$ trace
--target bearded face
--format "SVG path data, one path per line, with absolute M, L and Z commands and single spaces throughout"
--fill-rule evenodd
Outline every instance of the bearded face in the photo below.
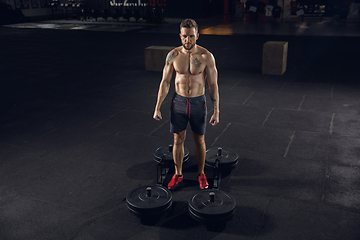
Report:
M 194 28 L 181 28 L 180 36 L 182 44 L 182 45 L 186 50 L 190 50 L 194 47 L 199 36 L 199 35 L 196 29 Z

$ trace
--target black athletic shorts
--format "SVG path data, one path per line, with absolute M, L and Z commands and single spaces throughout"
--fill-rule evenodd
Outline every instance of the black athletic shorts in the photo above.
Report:
M 186 129 L 189 121 L 192 131 L 196 134 L 201 135 L 205 134 L 206 127 L 207 113 L 206 99 L 205 95 L 190 98 L 181 96 L 175 93 L 172 100 L 171 104 L 170 131 L 172 133 L 177 133 L 181 132 Z

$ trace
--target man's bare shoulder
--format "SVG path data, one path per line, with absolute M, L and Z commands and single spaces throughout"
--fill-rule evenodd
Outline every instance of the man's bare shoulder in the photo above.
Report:
M 198 52 L 202 57 L 208 64 L 213 64 L 215 60 L 213 54 L 205 48 L 200 46 L 198 46 Z
M 171 61 L 179 55 L 179 47 L 173 49 L 167 54 L 166 61 L 166 65 L 169 65 Z
M 210 51 L 209 51 L 205 48 L 201 46 L 197 45 L 198 54 L 205 55 L 212 55 Z
M 173 49 L 169 52 L 169 54 L 173 54 L 178 55 L 181 51 L 182 47 L 180 46 L 178 47 L 177 47 Z
M 210 61 L 214 59 L 214 58 L 211 52 L 206 49 L 206 48 L 199 46 L 198 47 L 198 54 L 200 54 L 204 59 L 209 60 L 210 60 Z

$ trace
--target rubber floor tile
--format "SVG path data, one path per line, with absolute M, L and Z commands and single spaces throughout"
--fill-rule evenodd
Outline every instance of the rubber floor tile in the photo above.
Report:
M 126 91 L 122 92 L 112 91 L 111 89 L 107 90 L 99 89 L 95 89 L 93 90 L 87 91 L 73 96 L 67 99 L 76 103 L 83 103 L 88 105 L 99 106 L 104 106 L 108 105 L 114 101 L 119 100 L 117 99 L 122 99 L 125 94 L 126 96 Z
M 228 91 L 227 94 L 220 95 L 220 103 L 229 103 L 242 104 L 247 101 L 247 99 L 251 97 L 253 94 L 253 90 L 251 89 L 235 89 L 235 88 L 233 89 Z M 220 106 L 221 108 L 221 105 Z
M 264 126 L 267 127 L 279 129 L 287 129 L 295 131 L 304 131 L 325 133 L 329 133 L 331 125 L 332 114 L 330 113 L 315 112 L 305 111 L 289 110 L 281 109 L 274 109 L 271 113 L 266 122 L 264 122 Z
M 39 119 L 31 117 L 18 117 L 20 118 L 15 118 L 10 122 L 0 126 L 0 141 L 11 144 L 16 144 L 14 145 L 22 146 L 36 139 L 53 131 L 58 128 L 60 124 L 54 121 L 42 119 Z
M 282 88 L 281 93 L 288 94 L 306 95 L 317 96 L 327 97 L 331 97 L 332 90 L 333 86 L 324 84 L 325 85 L 319 84 L 308 84 L 290 83 L 286 83 L 286 85 Z
M 226 132 L 231 125 L 231 123 L 229 122 L 224 121 L 220 120 L 220 121 L 217 125 L 213 126 L 212 126 L 209 124 L 207 124 L 207 127 L 205 137 L 206 142 L 207 146 L 207 149 L 214 147 L 219 146 L 218 139 L 222 136 L 224 132 Z
M 123 134 L 119 134 L 112 137 L 106 141 L 102 143 L 91 149 L 80 157 L 83 159 L 98 161 L 114 164 L 121 166 L 125 169 L 128 168 L 134 168 L 139 165 L 139 166 L 150 162 L 155 164 L 156 163 L 153 158 L 153 154 L 156 149 L 160 147 L 165 146 L 173 143 L 169 142 L 162 138 L 152 136 L 130 135 L 126 135 L 125 138 Z M 140 167 L 140 169 L 146 170 L 144 169 Z
M 48 117 L 52 115 L 70 108 L 75 104 L 72 102 L 67 100 L 49 99 L 39 99 L 34 101 L 33 101 L 13 108 L 12 110 L 13 114 L 19 118 L 24 117 L 26 117 L 38 119 L 43 119 Z
M 226 70 L 222 71 L 221 69 L 218 69 L 218 83 L 219 89 L 226 87 L 227 88 L 231 88 L 235 86 L 240 83 L 242 78 L 243 78 L 243 73 L 240 71 L 236 71 Z
M 360 124 L 359 119 L 360 121 L 360 115 L 337 114 L 336 114 L 334 115 L 333 116 L 333 124 L 332 133 L 338 135 L 340 135 L 358 137 L 360 136 Z
M 255 127 L 247 125 L 235 123 L 231 123 L 227 129 L 218 139 L 216 143 L 217 145 L 230 148 L 231 149 L 239 149 L 243 150 L 260 152 L 265 153 L 272 153 L 278 156 L 283 156 L 290 141 L 293 131 L 285 129 L 274 129 L 259 127 Z
M 324 112 L 347 114 L 360 115 L 360 100 L 355 98 L 338 98 L 322 97 L 306 96 L 302 105 L 301 106 L 301 110 L 309 111 Z
M 266 212 L 275 227 L 271 234 L 262 236 L 261 239 L 313 239 L 324 240 L 331 239 L 338 240 L 345 239 L 356 240 L 360 235 L 358 224 L 360 217 L 359 213 L 348 211 L 345 209 L 338 209 L 326 204 L 311 204 L 301 201 L 295 201 L 288 199 L 271 198 L 269 205 Z
M 149 227 L 142 225 L 140 219 L 134 215 L 128 210 L 126 206 L 126 202 L 122 202 L 114 209 L 103 213 L 96 216 L 90 217 L 83 224 L 80 231 L 77 232 L 72 239 L 77 240 L 107 239 L 111 240 L 124 239 L 129 239 L 142 233 L 147 231 Z
M 81 185 L 85 183 L 88 177 L 90 179 L 100 174 L 102 170 L 101 166 L 105 168 L 104 164 L 94 162 L 90 162 L 84 164 L 76 160 L 72 160 L 68 158 L 59 156 L 54 157 L 48 156 L 38 158 L 34 159 L 31 163 L 17 168 L 13 167 L 12 171 L 7 172 L 3 176 L 3 182 L 7 182 L 7 187 L 5 188 L 13 189 L 21 195 L 26 195 L 30 197 L 36 197 L 48 201 L 55 201 L 57 204 L 62 198 L 68 196 L 69 193 L 73 192 Z M 59 194 L 64 194 L 63 197 L 59 197 Z M 58 186 L 55 189 L 54 186 Z
M 348 85 L 343 86 L 339 85 L 335 85 L 334 88 L 332 96 L 335 98 L 351 98 L 358 99 L 358 98 L 360 95 L 360 90 L 359 81 L 357 78 L 357 83 L 352 83 Z M 355 76 L 355 74 L 352 75 Z
M 79 157 L 84 154 L 92 148 L 100 144 L 109 138 L 115 133 L 113 131 L 109 131 L 102 129 L 89 128 L 76 126 L 63 126 L 65 127 L 60 127 L 52 131 L 37 138 L 32 141 L 27 143 L 26 146 L 36 149 L 46 149 L 47 153 L 52 153 L 56 152 L 56 154 L 62 156 L 66 156 Z
M 328 159 L 330 154 L 329 153 L 332 146 L 329 145 L 330 134 L 315 133 L 309 132 L 300 132 L 296 131 L 293 136 L 293 141 L 289 144 L 287 156 L 297 158 L 302 158 L 311 160 L 316 161 L 324 161 Z
M 273 196 L 298 199 L 314 202 L 320 201 L 325 179 L 324 175 L 325 169 L 325 163 L 319 162 L 280 157 L 276 157 L 267 154 L 253 153 L 248 153 L 246 157 L 240 160 L 236 171 L 231 178 L 229 185 L 232 188 L 240 190 Z
M 360 153 L 359 149 L 360 139 L 359 137 L 354 137 L 338 136 L 334 135 L 330 140 L 328 144 L 330 147 L 330 149 L 328 149 L 329 156 L 329 160 L 336 163 L 341 164 L 343 164 L 353 166 L 360 166 Z
M 243 104 L 227 103 L 222 103 L 221 106 L 220 121 L 241 123 L 246 124 L 248 124 L 254 126 L 262 126 L 263 123 L 269 113 L 271 109 L 264 108 L 262 105 L 261 107 L 255 106 L 248 106 L 248 104 L 242 105 Z
M 297 110 L 300 106 L 303 99 L 303 97 L 299 95 L 276 94 L 263 93 L 259 92 L 255 92 L 252 96 L 245 104 L 247 106 L 270 109 L 274 108 L 289 109 Z
M 109 102 L 109 106 L 112 106 L 119 109 L 130 109 L 130 110 L 146 112 L 153 114 L 155 107 L 157 99 L 157 91 L 152 91 L 152 93 L 149 93 L 149 91 L 143 92 L 137 92 L 136 94 L 130 93 L 122 98 L 120 98 L 110 103 Z M 170 106 L 172 95 L 170 92 L 167 97 L 163 103 L 161 107 L 161 111 L 162 115 L 167 116 L 170 109 Z
M 250 88 L 257 92 L 272 94 L 275 94 L 279 92 L 283 87 L 285 83 L 283 79 L 273 80 L 269 79 L 268 76 L 261 75 L 263 76 L 261 77 L 256 77 L 250 76 L 247 78 L 241 80 L 235 87 L 235 89 L 248 88 Z
M 314 161 L 323 161 L 354 166 L 360 166 L 359 157 L 359 153 L 358 148 L 359 142 L 359 138 L 326 134 L 305 132 L 295 132 L 293 140 L 289 146 L 288 150 L 287 157 L 292 157 L 302 159 L 306 159 Z
M 134 177 L 130 178 L 121 167 L 108 166 L 107 168 L 103 167 L 103 171 L 96 175 L 91 175 L 84 181 L 78 185 L 78 188 L 74 189 L 67 195 L 63 192 L 60 204 L 78 209 L 84 212 L 91 217 L 92 216 L 97 216 L 110 211 L 119 207 L 119 205 L 123 203 L 128 193 L 134 189 L 140 186 L 154 185 L 154 181 L 147 178 L 139 178 L 135 179 Z M 137 174 L 148 174 L 144 171 L 138 170 Z M 155 172 L 148 176 L 151 176 L 153 180 L 157 174 Z
M 32 198 L 20 196 L 18 198 L 10 202 L 5 206 L 1 207 L 0 212 L 1 212 L 0 223 L 2 226 L 2 238 L 9 239 L 26 239 L 33 240 L 41 238 L 42 239 L 70 239 L 73 234 L 77 232 L 77 228 L 81 227 L 82 220 L 77 210 L 63 207 L 50 203 Z
M 0 142 L 0 146 L 1 164 L 2 162 L 3 166 L 1 169 L 1 171 L 7 172 L 6 168 L 9 167 L 14 167 L 16 168 L 21 167 L 28 162 L 31 162 L 32 159 L 35 159 L 43 157 L 46 153 L 46 150 L 42 149 L 35 149 L 24 147 L 17 146 L 12 144 L 8 144 L 3 142 Z
M 360 210 L 360 186 L 358 178 L 358 174 L 359 168 L 357 167 L 350 166 L 330 165 L 328 168 L 327 177 L 328 179 L 325 187 L 324 198 L 324 202 L 339 205 L 347 208 Z
M 95 128 L 100 129 L 105 129 L 109 131 L 114 131 L 118 133 L 128 133 L 142 135 L 148 135 L 155 130 L 160 127 L 163 123 L 153 119 L 153 114 L 150 112 L 145 112 L 130 110 L 124 110 L 112 116 L 108 119 L 98 124 Z
M 96 126 L 110 118 L 114 115 L 123 110 L 110 105 L 101 106 L 92 104 L 93 103 L 89 103 L 83 102 L 85 103 L 81 103 L 75 104 L 70 108 L 50 116 L 48 119 L 53 121 L 59 124 L 64 125 L 70 127 L 87 127 L 91 128 Z

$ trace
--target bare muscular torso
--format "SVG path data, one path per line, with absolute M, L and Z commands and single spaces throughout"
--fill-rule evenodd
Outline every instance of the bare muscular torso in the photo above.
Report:
M 205 92 L 205 85 L 206 73 L 205 71 L 209 57 L 210 53 L 204 48 L 197 45 L 195 51 L 191 53 L 183 51 L 182 47 L 174 48 L 174 55 L 178 55 L 173 59 L 173 66 L 176 73 L 175 78 L 175 89 L 176 93 L 182 96 L 187 97 L 195 97 L 203 95 Z

